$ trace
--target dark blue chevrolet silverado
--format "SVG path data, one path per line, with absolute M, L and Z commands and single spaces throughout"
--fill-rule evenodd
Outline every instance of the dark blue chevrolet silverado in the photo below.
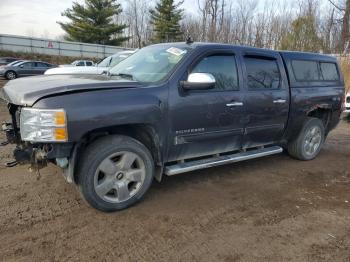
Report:
M 33 77 L 11 81 L 3 88 L 2 96 L 7 102 L 12 121 L 2 124 L 7 136 L 8 142 L 17 144 L 14 154 L 17 163 L 30 163 L 39 170 L 50 161 L 62 168 L 66 180 L 77 185 L 85 200 L 92 206 L 103 211 L 114 211 L 129 207 L 143 197 L 154 179 L 160 181 L 163 175 L 169 176 L 191 171 L 281 153 L 285 148 L 292 157 L 302 160 L 312 160 L 317 156 L 328 134 L 339 122 L 344 94 L 344 84 L 336 58 L 317 54 L 294 52 L 283 52 L 220 44 L 198 43 L 171 43 L 150 46 L 142 49 L 116 66 L 106 76 L 92 76 L 74 75 Z

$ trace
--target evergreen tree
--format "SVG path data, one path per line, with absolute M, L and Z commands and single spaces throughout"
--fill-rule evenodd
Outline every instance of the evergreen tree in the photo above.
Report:
M 182 34 L 179 23 L 182 18 L 183 13 L 183 9 L 178 8 L 183 4 L 183 0 L 177 4 L 174 3 L 174 0 L 161 0 L 156 4 L 155 8 L 150 10 L 151 16 L 151 23 L 154 27 L 154 31 L 155 33 L 153 38 L 153 42 L 159 43 L 160 42 L 172 42 L 182 40 Z
M 121 13 L 122 9 L 120 4 L 116 3 L 116 0 L 85 0 L 85 5 L 74 2 L 72 7 L 61 13 L 72 21 L 68 23 L 58 22 L 64 31 L 66 31 L 67 35 L 65 39 L 69 41 L 76 41 L 88 43 L 112 45 L 119 45 L 129 38 L 122 37 L 118 37 L 127 26 L 123 24 L 117 24 L 113 22 L 113 18 Z

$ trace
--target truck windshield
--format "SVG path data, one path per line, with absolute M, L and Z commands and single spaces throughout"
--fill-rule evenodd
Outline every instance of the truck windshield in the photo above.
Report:
M 186 55 L 189 51 L 189 48 L 180 48 L 168 46 L 150 46 L 142 49 L 137 52 L 118 64 L 110 70 L 110 76 L 117 76 L 134 80 L 139 82 L 150 83 L 154 83 L 160 81 L 166 77 L 171 71 Z

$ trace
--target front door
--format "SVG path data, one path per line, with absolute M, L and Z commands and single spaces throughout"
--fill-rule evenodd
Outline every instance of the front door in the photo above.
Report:
M 278 54 L 268 56 L 255 54 L 253 55 L 247 55 L 243 57 L 246 93 L 244 102 L 246 111 L 247 121 L 245 128 L 245 132 L 243 144 L 243 148 L 248 148 L 265 145 L 274 144 L 280 141 L 282 137 L 287 124 L 289 108 L 289 90 L 285 71 L 282 60 Z
M 34 72 L 35 66 L 35 62 L 26 62 L 19 65 L 18 74 L 21 76 L 30 76 L 35 74 Z
M 238 66 L 235 54 L 230 51 L 221 51 L 204 54 L 189 68 L 188 73 L 210 73 L 216 78 L 216 84 L 214 89 L 206 90 L 183 90 L 175 88 L 170 91 L 169 103 L 171 132 L 169 140 L 170 146 L 169 148 L 168 161 L 172 161 L 210 155 L 240 149 L 242 141 L 244 124 L 242 120 L 244 106 L 243 105 L 243 93 L 241 87 L 241 77 L 242 73 Z

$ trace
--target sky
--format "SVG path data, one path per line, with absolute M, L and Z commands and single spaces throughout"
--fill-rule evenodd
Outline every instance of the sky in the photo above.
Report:
M 50 38 L 54 39 L 62 37 L 64 32 L 57 23 L 57 21 L 68 21 L 60 15 L 64 10 L 71 7 L 73 2 L 77 1 L 83 4 L 84 0 L 0 0 L 0 34 L 8 34 Z M 197 0 L 186 0 L 182 7 L 188 11 L 193 9 L 193 2 L 197 2 Z M 119 1 L 124 5 L 125 0 Z
M 36 37 L 40 37 L 56 39 L 62 37 L 64 32 L 57 23 L 57 21 L 66 21 L 66 19 L 61 16 L 61 12 L 72 6 L 73 1 L 84 2 L 84 0 L 0 0 L 0 34 L 5 34 L 22 35 Z M 188 12 L 197 12 L 197 0 L 185 0 L 182 7 Z M 266 0 L 257 0 L 259 4 Z M 121 0 L 122 5 L 126 0 Z M 286 1 L 284 0 L 276 0 L 279 1 Z

